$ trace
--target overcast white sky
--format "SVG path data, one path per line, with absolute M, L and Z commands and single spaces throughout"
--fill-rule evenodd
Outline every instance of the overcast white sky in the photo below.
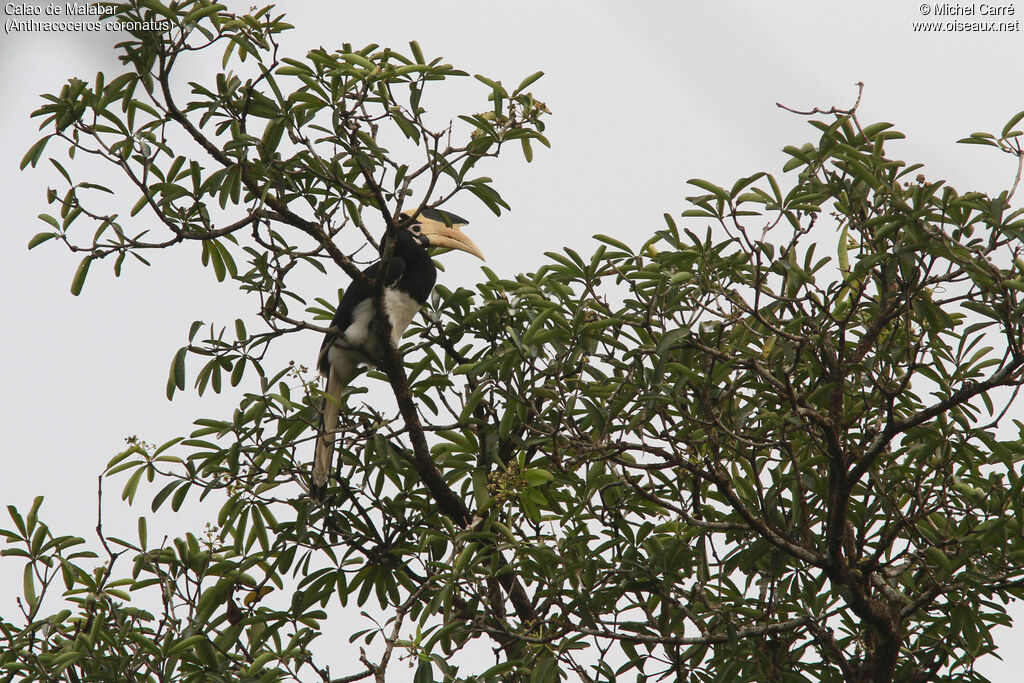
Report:
M 700 177 L 725 184 L 759 169 L 781 173 L 782 146 L 811 140 L 814 132 L 799 118 L 775 107 L 778 101 L 799 108 L 849 106 L 863 80 L 862 121 L 890 120 L 909 137 L 889 152 L 924 164 L 929 179 L 946 178 L 958 188 L 997 192 L 1012 183 L 1014 162 L 990 150 L 953 143 L 976 130 L 998 131 L 1009 117 L 1024 107 L 1024 37 L 1020 33 L 915 32 L 912 23 L 923 20 L 919 1 L 662 1 L 658 2 L 405 0 L 379 2 L 278 2 L 296 28 L 284 37 L 284 53 L 299 57 L 309 48 L 374 42 L 404 50 L 410 40 L 459 67 L 513 84 L 538 69 L 548 73 L 532 90 L 549 105 L 551 150 L 536 147 L 532 165 L 513 158 L 488 168 L 513 210 L 497 219 L 478 203 L 451 207 L 471 221 L 470 231 L 499 275 L 534 269 L 544 260 L 543 252 L 568 245 L 587 252 L 596 231 L 636 244 L 661 226 L 661 213 L 682 211 L 687 178 Z M 5 34 L 0 37 L 0 171 L 4 226 L 0 233 L 0 267 L 5 296 L 0 342 L 4 364 L 0 419 L 4 434 L 0 502 L 26 508 L 40 493 L 48 497 L 41 516 L 60 532 L 89 536 L 95 523 L 95 478 L 129 433 L 157 443 L 187 431 L 193 417 L 222 415 L 233 408 L 237 397 L 163 397 L 169 362 L 194 319 L 230 323 L 245 302 L 199 267 L 197 251 L 158 257 L 152 269 L 131 268 L 117 281 L 106 263 L 94 265 L 81 297 L 74 298 L 68 288 L 77 259 L 52 242 L 28 253 L 26 241 L 46 226 L 34 217 L 47 210 L 44 190 L 57 182 L 50 168 L 18 173 L 18 162 L 38 134 L 28 115 L 39 103 L 39 93 L 57 91 L 68 77 L 116 73 L 112 34 Z M 979 667 L 996 681 L 1017 680 L 1024 654 L 1012 647 Z M 476 263 L 454 257 L 443 277 L 448 286 L 470 285 L 480 277 Z M 106 495 L 106 514 L 129 522 L 148 510 L 149 490 L 134 511 L 119 505 L 114 489 Z M 321 341 L 313 336 L 291 339 L 294 360 L 311 364 Z M 21 579 L 18 563 L 0 560 L 0 586 Z M 205 518 L 167 520 L 171 533 L 200 529 Z M 0 612 L 12 613 L 10 593 L 0 597 Z M 1023 1 L 1015 6 L 1010 21 L 1024 19 Z M 309 295 L 333 296 L 335 286 Z M 227 3 L 240 11 L 253 3 Z M 215 57 L 206 75 L 220 67 Z M 465 107 L 481 110 L 479 99 Z

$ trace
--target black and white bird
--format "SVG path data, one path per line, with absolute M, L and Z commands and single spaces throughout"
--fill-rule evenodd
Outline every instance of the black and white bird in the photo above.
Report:
M 383 353 L 383 340 L 376 330 L 372 288 L 382 265 L 380 260 L 363 271 L 366 282 L 353 281 L 341 299 L 319 354 L 318 369 L 327 381 L 320 434 L 317 440 L 312 473 L 313 490 L 323 490 L 333 465 L 334 433 L 337 428 L 342 392 L 356 375 L 360 365 L 375 365 Z M 437 272 L 427 250 L 428 246 L 442 247 L 464 251 L 484 260 L 483 252 L 459 229 L 468 222 L 457 215 L 436 209 L 424 208 L 418 212 L 405 211 L 397 217 L 393 251 L 384 281 L 384 307 L 390 322 L 392 343 L 396 348 L 405 330 L 429 296 L 435 283 Z

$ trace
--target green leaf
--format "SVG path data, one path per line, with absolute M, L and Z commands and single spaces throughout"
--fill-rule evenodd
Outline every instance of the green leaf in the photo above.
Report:
M 373 69 L 377 66 L 364 56 L 357 53 L 345 53 L 340 56 L 346 62 L 363 67 L 367 69 Z
M 619 249 L 627 254 L 632 255 L 633 253 L 629 246 L 622 242 L 612 237 L 598 233 L 593 236 L 594 239 L 598 241 Z
M 687 283 L 691 281 L 696 277 L 694 273 L 689 271 L 681 271 L 672 275 L 669 281 L 670 286 L 675 286 Z
M 140 467 L 135 470 L 126 482 L 123 488 L 121 498 L 131 503 L 133 502 L 139 484 L 142 476 L 146 471 L 147 467 Z
M 277 658 L 277 654 L 273 652 L 264 652 L 255 657 L 251 665 L 247 668 L 246 673 L 249 676 L 254 676 L 269 663 Z
M 840 270 L 845 276 L 849 274 L 850 270 L 850 266 L 848 250 L 848 227 L 844 225 L 843 229 L 839 237 L 838 252 L 837 256 Z
M 538 80 L 544 75 L 544 71 L 538 71 L 524 79 L 520 84 L 513 92 L 513 96 L 517 95 Z
M 409 45 L 410 49 L 413 54 L 416 63 L 421 64 L 426 64 L 426 61 L 420 46 L 417 41 L 410 41 Z
M 281 141 L 286 128 L 286 119 L 282 117 L 276 117 L 269 120 L 261 140 L 265 153 L 271 155 L 276 151 Z
M 164 6 L 156 0 L 138 0 L 139 4 L 140 5 L 149 9 L 169 20 L 175 20 L 177 17 L 176 13 L 172 10 Z
M 708 181 L 698 178 L 694 178 L 687 181 L 688 183 L 706 191 L 723 200 L 728 201 L 730 197 L 729 193 L 723 188 Z
M 1024 110 L 1011 117 L 1002 130 L 1001 136 L 1005 138 L 1009 137 L 1014 128 L 1024 117 Z
M 507 98 L 508 96 L 506 91 L 499 81 L 495 81 L 477 73 L 474 78 L 492 88 L 495 94 L 501 97 Z
M 24 170 L 30 163 L 32 167 L 36 166 L 51 136 L 48 135 L 33 144 L 23 157 L 20 164 L 19 169 Z
M 560 679 L 557 667 L 557 662 L 554 657 L 549 655 L 542 657 L 534 666 L 530 678 L 530 683 L 557 683 Z
M 186 15 L 182 21 L 185 25 L 198 23 L 203 18 L 217 13 L 226 9 L 225 5 L 219 4 L 214 4 L 209 6 L 200 8 L 193 11 Z
M 434 676 L 431 662 L 428 660 L 421 660 L 415 673 L 413 683 L 434 683 Z
M 227 274 L 227 270 L 221 255 L 221 245 L 215 240 L 206 243 L 209 249 L 210 260 L 215 273 L 215 276 L 218 282 L 223 282 Z
M 167 388 L 167 398 L 172 399 L 175 389 L 183 390 L 185 386 L 185 358 L 188 350 L 187 347 L 183 347 L 178 350 L 173 358 L 171 363 Z
M 58 236 L 58 233 L 46 232 L 41 232 L 32 237 L 28 244 L 28 249 L 30 250 Z
M 34 564 L 30 562 L 25 565 L 23 575 L 23 594 L 28 605 L 31 610 L 35 609 L 38 599 L 36 592 L 34 576 Z
M 70 289 L 73 296 L 78 296 L 81 292 L 91 264 L 92 258 L 91 256 L 86 256 L 80 263 L 73 277 Z
M 531 468 L 523 471 L 523 477 L 529 487 L 536 487 L 553 481 L 554 475 L 547 470 L 536 468 Z
M 58 222 L 56 218 L 50 215 L 46 214 L 41 214 L 37 217 L 53 227 L 58 230 L 62 229 L 61 228 L 60 222 Z
M 149 197 L 144 193 L 137 201 L 133 206 L 131 210 L 129 215 L 133 217 L 137 215 L 148 205 Z
M 521 144 L 524 156 L 524 157 L 528 163 L 532 162 L 533 158 L 533 153 L 529 138 L 523 137 L 525 138 L 521 138 Z
M 881 133 L 893 127 L 893 124 L 886 122 L 878 122 L 876 123 L 867 125 L 863 129 L 863 133 L 866 139 L 870 140 L 875 138 Z

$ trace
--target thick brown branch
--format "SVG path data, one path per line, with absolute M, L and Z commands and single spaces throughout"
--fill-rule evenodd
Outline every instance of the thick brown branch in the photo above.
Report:
M 379 326 L 378 334 L 389 343 L 383 344 L 384 349 L 383 368 L 387 374 L 413 447 L 413 467 L 443 513 L 465 529 L 473 523 L 473 514 L 462 499 L 450 488 L 431 457 L 429 447 L 413 400 L 402 360 L 394 346 L 390 343 L 391 335 L 390 322 L 385 311 L 382 291 L 374 297 L 376 320 Z M 514 574 L 501 570 L 507 568 L 507 561 L 499 554 L 499 579 L 509 596 L 518 617 L 526 624 L 535 620 L 535 612 L 523 587 Z

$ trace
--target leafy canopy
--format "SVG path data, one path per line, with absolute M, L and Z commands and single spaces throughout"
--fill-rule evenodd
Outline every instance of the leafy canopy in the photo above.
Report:
M 358 246 L 386 239 L 401 208 L 439 206 L 468 193 L 498 214 L 506 204 L 476 165 L 516 144 L 530 159 L 547 111 L 527 90 L 539 73 L 513 90 L 480 75 L 488 97 L 484 111 L 436 123 L 423 105 L 441 82 L 467 75 L 410 45 L 410 55 L 375 46 L 279 58 L 276 39 L 289 26 L 266 9 L 238 17 L 204 0 L 164 5 L 142 0 L 117 6 L 120 19 L 168 23 L 159 30 L 138 30 L 119 46 L 126 73 L 72 81 L 36 111 L 46 135 L 24 157 L 33 166 L 60 145 L 73 160 L 85 154 L 111 164 L 139 197 L 126 215 L 110 189 L 77 177 L 51 155 L 68 188 L 47 194 L 57 213 L 29 247 L 56 240 L 85 255 L 71 286 L 77 295 L 93 262 L 112 258 L 117 275 L 127 258 L 195 243 L 217 279 L 255 295 L 254 318 L 223 327 L 194 323 L 169 372 L 168 395 L 187 386 L 187 363 L 200 361 L 193 386 L 240 395 L 233 416 L 196 419 L 194 431 L 155 447 L 136 439 L 106 469 L 130 504 L 150 482 L 154 514 L 212 496 L 222 507 L 207 531 L 155 543 L 142 516 L 134 540 L 99 535 L 99 554 L 83 549 L 84 539 L 57 535 L 39 517 L 41 498 L 26 514 L 11 507 L 4 554 L 26 563 L 18 616 L 0 621 L 0 668 L 11 680 L 175 680 L 382 680 L 408 657 L 418 680 L 616 680 L 654 676 L 694 680 L 982 680 L 972 663 L 994 650 L 992 635 L 1024 581 L 1022 426 L 1011 409 L 1024 367 L 1024 217 L 1011 207 L 1012 193 L 961 192 L 888 155 L 886 145 L 903 136 L 887 124 L 862 125 L 855 109 L 808 112 L 815 141 L 787 149 L 782 178 L 761 171 L 725 187 L 698 179 L 688 208 L 636 249 L 605 235 L 589 257 L 566 248 L 536 272 L 505 280 L 490 273 L 472 290 L 438 287 L 434 302 L 370 378 L 388 384 L 395 400 L 371 404 L 352 398 L 338 434 L 337 466 L 322 504 L 305 495 L 321 396 L 302 366 L 269 367 L 267 352 L 285 335 L 323 333 L 335 300 L 308 300 L 288 276 L 313 269 L 359 277 Z M 321 630 L 338 603 L 372 610 L 347 635 L 365 651 L 339 674 L 326 664 L 338 635 Z M 223 48 L 225 71 L 181 94 L 175 66 L 193 54 Z M 994 147 L 1021 159 L 1020 113 L 998 135 L 976 134 L 962 141 Z M 460 654 L 481 638 L 495 650 L 492 662 Z

